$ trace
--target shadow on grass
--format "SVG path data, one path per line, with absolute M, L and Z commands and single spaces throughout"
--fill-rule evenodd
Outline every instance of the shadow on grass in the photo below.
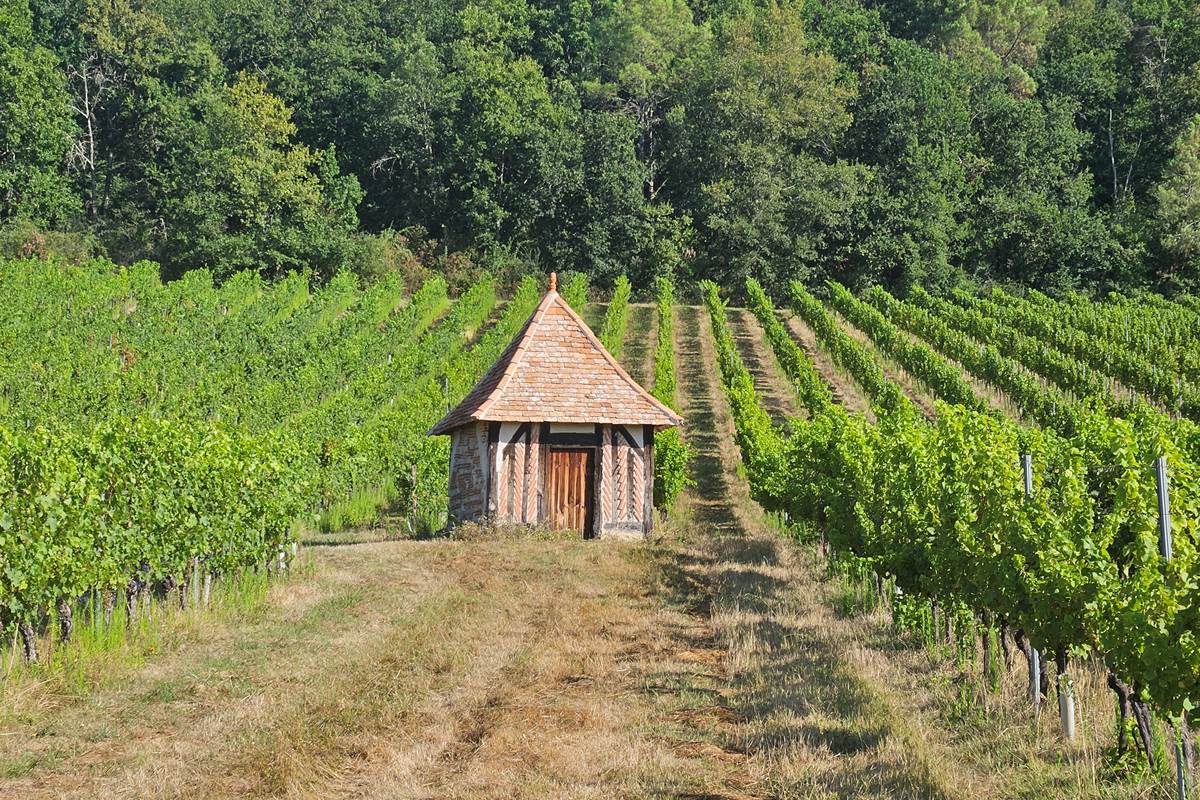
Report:
M 715 364 L 707 363 L 702 339 L 708 320 L 701 309 L 681 308 L 677 341 L 681 396 L 685 398 L 686 436 L 696 451 L 692 467 L 696 487 L 691 492 L 692 523 L 681 540 L 664 542 L 656 551 L 661 594 L 666 603 L 692 616 L 699 625 L 673 630 L 671 648 L 709 650 L 704 668 L 647 675 L 646 692 L 676 692 L 678 704 L 690 708 L 678 735 L 712 743 L 724 757 L 761 758 L 768 768 L 729 774 L 726 787 L 703 786 L 707 794 L 675 795 L 694 797 L 768 796 L 945 797 L 932 775 L 896 748 L 889 708 L 846 657 L 847 646 L 828 627 L 837 623 L 815 594 L 819 589 L 802 559 L 775 532 L 743 528 L 742 493 L 734 491 L 739 477 L 723 453 L 717 406 L 721 399 Z M 780 757 L 803 765 L 797 775 L 777 775 Z M 751 342 L 738 342 L 749 367 L 754 348 Z

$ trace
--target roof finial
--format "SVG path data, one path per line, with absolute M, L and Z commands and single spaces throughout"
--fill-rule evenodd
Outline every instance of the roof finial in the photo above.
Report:
M 549 291 L 556 291 L 557 283 L 557 276 L 556 272 L 551 272 L 549 278 Z

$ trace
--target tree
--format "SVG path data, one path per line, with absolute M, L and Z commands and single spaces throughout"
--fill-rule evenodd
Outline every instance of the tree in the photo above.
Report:
M 860 98 L 851 109 L 855 121 L 847 136 L 853 158 L 874 168 L 862 224 L 847 252 L 844 274 L 836 277 L 843 283 L 883 282 L 889 285 L 953 282 L 958 272 L 952 261 L 964 234 L 960 218 L 972 195 L 969 177 L 976 163 L 967 94 L 969 89 L 956 64 L 950 59 L 906 41 L 892 39 L 885 45 L 884 63 L 871 70 L 861 83 Z
M 208 124 L 176 127 L 172 133 L 186 135 L 187 141 L 168 141 L 165 148 L 173 161 L 163 175 L 167 192 L 156 208 L 162 219 L 162 240 L 157 249 L 163 261 L 175 268 L 208 267 L 219 277 L 244 269 L 259 269 L 273 275 L 292 269 L 311 269 L 320 275 L 331 276 L 343 263 L 349 235 L 356 225 L 355 207 L 362 196 L 355 179 L 339 175 L 333 149 L 318 152 L 293 141 L 296 131 L 289 108 L 268 92 L 263 81 L 241 73 L 233 83 L 199 95 L 200 112 Z
M 860 171 L 834 158 L 851 119 L 846 106 L 855 94 L 855 81 L 832 56 L 810 45 L 798 5 L 774 3 L 715 21 L 711 63 L 701 71 L 707 78 L 684 95 L 691 112 L 684 134 L 675 142 L 681 151 L 674 157 L 666 195 L 694 216 L 701 253 L 696 265 L 707 277 L 737 286 L 749 274 L 778 292 L 794 278 L 814 279 L 859 195 Z
M 708 54 L 709 34 L 706 28 L 695 23 L 691 9 L 684 0 L 633 0 L 606 35 L 612 66 L 605 83 L 592 90 L 607 98 L 611 106 L 634 119 L 637 127 L 636 143 L 638 159 L 645 165 L 645 192 L 648 200 L 655 201 L 663 187 L 664 162 L 668 155 L 664 141 L 669 136 L 663 131 L 672 112 L 680 109 L 684 87 L 698 78 L 699 65 Z
M 22 217 L 38 223 L 63 222 L 78 210 L 78 200 L 71 190 L 65 167 L 75 132 L 70 113 L 70 99 L 55 54 L 35 42 L 32 27 L 32 17 L 27 0 L 0 0 L 0 220 Z
M 1092 208 L 1093 181 L 1080 164 L 1080 154 L 1088 138 L 1073 126 L 1072 104 L 1057 98 L 1044 105 L 1039 99 L 1019 96 L 1009 91 L 1002 72 L 997 72 L 977 104 L 973 126 L 979 138 L 980 159 L 976 200 L 967 211 L 968 237 L 961 262 L 977 277 L 1014 281 L 1043 288 L 1062 289 L 1100 283 L 1116 278 L 1127 280 L 1135 277 L 1124 273 L 1125 261 L 1105 219 Z
M 1160 278 L 1176 286 L 1194 292 L 1200 285 L 1200 115 L 1196 115 L 1175 143 L 1175 154 L 1166 169 L 1162 180 L 1156 188 L 1157 218 L 1160 228 L 1160 243 L 1166 255 Z
M 572 199 L 567 204 L 566 216 L 551 251 L 556 260 L 577 264 L 579 270 L 591 275 L 593 283 L 607 284 L 626 273 L 635 286 L 647 286 L 651 277 L 637 262 L 645 241 L 648 204 L 643 197 L 644 167 L 635 154 L 636 123 L 620 112 L 583 110 L 580 117 L 582 141 L 578 168 L 579 180 L 572 190 Z
M 450 180 L 454 227 L 449 230 L 457 243 L 478 245 L 484 248 L 540 246 L 534 234 L 541 222 L 561 215 L 563 198 L 573 178 L 568 165 L 580 141 L 572 129 L 572 110 L 557 99 L 538 63 L 523 53 L 531 37 L 525 4 L 520 1 L 492 0 L 469 4 L 461 13 L 462 36 L 449 44 L 448 58 L 458 99 L 453 119 Z
M 601 284 L 624 271 L 640 285 L 675 270 L 740 286 L 752 274 L 775 292 L 790 280 L 951 284 L 963 276 L 1014 280 L 1044 287 L 1144 284 L 1157 272 L 1174 285 L 1190 269 L 1181 217 L 1178 143 L 1200 107 L 1200 4 L 1190 0 L 388 0 L 73 0 L 0 0 L 3 71 L 0 80 L 0 218 L 22 214 L 60 225 L 72 216 L 119 261 L 159 257 L 170 275 L 200 260 L 222 271 L 256 263 L 270 273 L 303 264 L 330 271 L 354 228 L 380 232 L 423 228 L 431 248 L 470 251 L 473 259 L 521 265 L 544 260 L 587 271 Z M 260 128 L 231 125 L 237 103 L 259 104 Z M 229 94 L 243 73 L 261 82 L 255 102 Z

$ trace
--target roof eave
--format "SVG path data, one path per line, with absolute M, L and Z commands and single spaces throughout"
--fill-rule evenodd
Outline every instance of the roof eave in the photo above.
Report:
M 497 416 L 484 414 L 460 420 L 443 419 L 427 431 L 426 436 L 448 435 L 460 427 L 480 422 L 521 423 L 531 422 L 542 423 L 631 425 L 648 425 L 659 431 L 682 425 L 683 419 L 677 415 L 664 419 L 640 419 L 615 421 L 609 420 L 590 420 L 581 422 L 577 420 L 513 418 L 507 415 Z

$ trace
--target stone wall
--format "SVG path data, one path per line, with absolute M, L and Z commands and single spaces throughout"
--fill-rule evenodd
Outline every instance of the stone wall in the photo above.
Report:
M 487 427 L 486 423 L 475 423 L 458 428 L 451 433 L 451 444 L 449 490 L 449 512 L 451 524 L 478 519 L 484 515 L 484 507 L 487 489 Z

